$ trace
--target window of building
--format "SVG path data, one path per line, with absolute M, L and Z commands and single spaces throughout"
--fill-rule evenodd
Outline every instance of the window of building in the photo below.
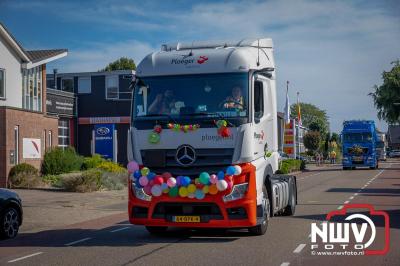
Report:
M 19 164 L 19 126 L 15 126 L 14 129 L 14 164 Z
M 50 129 L 48 132 L 48 146 L 50 150 L 52 147 L 52 132 Z
M 119 97 L 119 91 L 118 80 L 118 76 L 106 76 L 106 99 L 118 99 Z
M 0 98 L 4 98 L 6 97 L 5 90 L 6 86 L 5 88 L 5 71 L 4 69 L 0 69 Z
M 60 119 L 58 122 L 58 146 L 63 148 L 64 149 L 70 145 L 70 131 L 69 120 L 65 119 Z
M 254 117 L 256 121 L 263 117 L 264 113 L 264 103 L 263 86 L 262 82 L 258 81 L 256 81 L 254 85 Z
M 73 78 L 62 78 L 61 82 L 61 86 L 63 91 L 72 92 L 74 91 L 74 85 Z
M 36 111 L 42 111 L 42 71 L 41 66 L 40 66 L 27 70 L 23 70 L 22 75 L 22 106 L 24 109 Z
M 89 77 L 79 77 L 78 80 L 78 93 L 91 93 L 91 78 Z

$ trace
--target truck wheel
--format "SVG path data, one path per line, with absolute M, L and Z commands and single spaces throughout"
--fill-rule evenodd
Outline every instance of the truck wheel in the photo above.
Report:
M 291 216 L 295 214 L 296 204 L 296 199 L 297 195 L 298 194 L 292 193 L 289 201 L 289 205 L 285 208 L 283 212 L 283 216 Z M 293 189 L 293 193 L 295 191 L 294 187 Z
M 164 226 L 146 226 L 147 231 L 151 234 L 156 235 L 162 234 L 163 233 L 167 231 L 168 227 Z
M 18 210 L 13 207 L 10 207 L 5 210 L 0 218 L 1 224 L 0 223 L 1 228 L 0 229 L 0 236 L 4 238 L 13 238 L 17 236 L 19 229 L 20 222 L 20 218 Z
M 263 235 L 266 233 L 270 216 L 270 204 L 266 187 L 265 188 L 265 184 L 263 187 L 263 210 L 264 216 L 260 224 L 257 225 L 253 227 L 248 228 L 249 232 L 254 235 Z

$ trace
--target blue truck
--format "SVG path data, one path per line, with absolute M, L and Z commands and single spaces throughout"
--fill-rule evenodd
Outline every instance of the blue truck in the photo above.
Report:
M 378 169 L 377 141 L 378 141 L 377 133 L 374 121 L 364 120 L 352 120 L 350 121 L 344 121 L 343 125 L 342 138 L 342 151 L 343 157 L 342 162 L 343 170 L 354 169 L 357 167 L 368 167 L 371 169 Z

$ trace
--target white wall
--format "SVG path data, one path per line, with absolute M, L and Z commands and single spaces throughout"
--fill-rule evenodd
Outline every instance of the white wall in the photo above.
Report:
M 0 68 L 5 69 L 5 74 L 6 82 L 5 86 L 6 94 L 6 100 L 0 99 L 0 106 L 8 106 L 22 108 L 22 79 L 20 58 L 18 56 L 5 41 L 0 34 Z

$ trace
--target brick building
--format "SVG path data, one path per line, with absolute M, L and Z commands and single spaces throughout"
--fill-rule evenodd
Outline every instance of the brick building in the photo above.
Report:
M 57 116 L 48 115 L 46 111 L 46 63 L 58 59 L 67 55 L 67 49 L 42 50 L 28 51 L 23 48 L 3 25 L 0 22 L 0 187 L 6 186 L 9 171 L 11 167 L 19 163 L 25 162 L 31 164 L 39 169 L 44 152 L 48 148 L 58 145 L 58 132 L 59 124 Z

